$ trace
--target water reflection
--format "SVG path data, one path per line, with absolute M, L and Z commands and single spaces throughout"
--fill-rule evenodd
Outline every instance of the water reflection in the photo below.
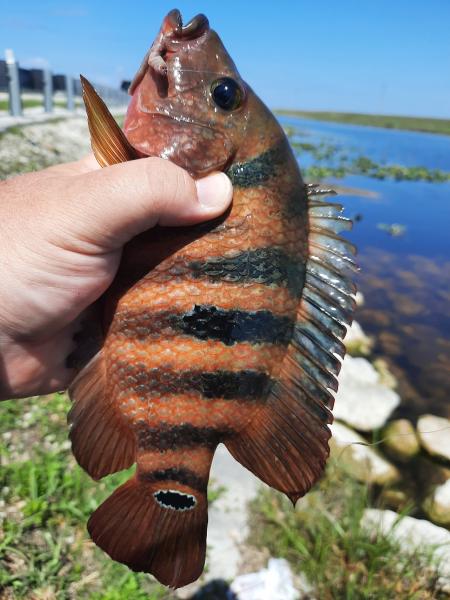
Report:
M 359 250 L 358 260 L 361 267 L 358 284 L 367 301 L 356 316 L 368 333 L 375 337 L 375 353 L 386 358 L 400 382 L 400 393 L 404 401 L 399 412 L 410 417 L 427 411 L 450 417 L 448 394 L 450 387 L 450 243 L 448 233 L 450 218 L 450 183 L 441 183 L 383 180 L 357 175 L 349 175 L 331 181 L 350 190 L 340 198 L 349 216 L 357 217 L 354 228 L 349 237 Z M 300 119 L 286 118 L 281 121 L 290 127 L 291 137 L 297 141 L 296 151 L 302 167 L 318 164 L 324 166 L 336 164 L 337 153 L 362 154 L 374 161 L 410 166 L 422 166 L 450 171 L 450 137 L 316 122 Z M 394 223 L 402 225 L 402 236 L 392 236 L 380 225 Z M 308 149 L 308 144 L 337 149 L 335 155 Z M 361 189 L 372 194 L 351 193 L 351 188 Z

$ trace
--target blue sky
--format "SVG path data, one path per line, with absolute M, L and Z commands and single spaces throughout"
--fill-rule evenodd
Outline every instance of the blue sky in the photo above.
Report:
M 0 58 L 5 48 L 13 48 L 22 66 L 39 66 L 48 63 L 54 72 L 77 74 L 82 73 L 97 83 L 117 85 L 121 79 L 131 78 L 158 29 L 164 15 L 176 5 L 186 20 L 203 11 L 220 35 L 243 76 L 269 106 L 307 109 L 450 117 L 450 0 L 283 0 L 246 2 L 242 0 L 205 1 L 123 0 L 67 2 L 19 0 L 0 0 Z

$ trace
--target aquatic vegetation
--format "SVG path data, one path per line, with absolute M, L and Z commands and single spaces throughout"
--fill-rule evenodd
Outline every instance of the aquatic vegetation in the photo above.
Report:
M 422 166 L 409 167 L 398 165 L 386 165 L 377 163 L 365 156 L 351 158 L 341 153 L 337 146 L 322 143 L 316 144 L 295 141 L 291 143 L 297 155 L 308 152 L 314 160 L 319 162 L 302 170 L 305 176 L 309 180 L 323 179 L 331 177 L 338 178 L 343 178 L 348 175 L 362 175 L 376 179 L 393 179 L 397 181 L 424 181 L 438 183 L 450 181 L 450 173 L 437 169 L 428 169 Z M 321 161 L 329 161 L 329 164 L 320 164 Z
M 400 237 L 406 233 L 407 227 L 404 225 L 397 223 L 391 223 L 393 224 L 385 223 L 378 223 L 377 228 L 387 233 L 393 237 Z
M 391 178 L 399 181 L 404 180 L 414 181 L 443 182 L 450 180 L 450 173 L 442 171 L 438 169 L 428 169 L 422 166 L 410 167 L 395 165 L 381 165 L 364 156 L 360 156 L 351 162 L 348 169 L 348 173 L 353 174 L 360 174 L 379 179 Z

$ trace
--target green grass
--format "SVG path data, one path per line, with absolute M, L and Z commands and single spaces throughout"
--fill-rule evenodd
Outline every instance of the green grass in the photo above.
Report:
M 293 510 L 291 503 L 279 494 L 271 491 L 262 493 L 253 505 L 253 520 L 250 541 L 256 548 L 267 547 L 272 556 L 283 557 L 289 561 L 295 573 L 305 575 L 316 591 L 316 596 L 322 600 L 392 600 L 423 600 L 443 597 L 437 588 L 436 575 L 430 567 L 433 561 L 431 551 L 405 555 L 391 536 L 369 534 L 360 524 L 364 509 L 372 502 L 371 489 L 350 479 L 334 467 L 329 467 L 328 473 L 316 490 L 312 492 Z
M 68 401 L 65 395 L 56 394 L 47 397 L 3 402 L 0 406 L 0 454 L 2 461 L 0 474 L 0 597 L 17 598 L 33 597 L 58 598 L 83 598 L 95 600 L 118 600 L 124 598 L 132 600 L 173 599 L 173 595 L 147 575 L 133 573 L 123 566 L 112 561 L 90 542 L 85 523 L 94 509 L 119 485 L 129 477 L 132 470 L 106 478 L 100 482 L 93 482 L 79 467 L 72 458 L 67 440 L 66 414 L 68 409 Z
M 296 116 L 315 120 L 377 127 L 404 130 L 409 130 L 432 133 L 450 135 L 450 119 L 427 118 L 369 114 L 355 113 L 328 112 L 310 111 L 287 110 L 282 109 L 274 111 L 279 115 Z

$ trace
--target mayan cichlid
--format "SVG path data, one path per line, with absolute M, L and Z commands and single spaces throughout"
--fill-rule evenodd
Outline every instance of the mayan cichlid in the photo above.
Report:
M 197 226 L 173 228 L 157 227 L 135 238 L 125 248 L 116 280 L 97 304 L 85 350 L 81 340 L 78 354 L 85 352 L 84 363 L 71 387 L 70 435 L 76 460 L 95 480 L 137 464 L 135 474 L 93 513 L 87 527 L 94 542 L 113 558 L 134 570 L 152 573 L 161 583 L 178 588 L 200 577 L 204 565 L 207 527 L 207 484 L 216 445 L 223 442 L 233 457 L 268 485 L 286 494 L 294 504 L 320 477 L 328 456 L 333 397 L 344 348 L 342 341 L 354 309 L 352 246 L 337 235 L 351 223 L 340 215 L 341 207 L 326 200 L 328 190 L 304 183 L 285 134 L 276 119 L 244 81 L 206 17 L 200 14 L 183 26 L 179 11 L 173 10 L 166 17 L 130 88 L 131 100 L 122 132 L 89 82 L 82 78 L 93 150 L 101 166 L 155 155 L 177 163 L 197 179 L 217 170 L 226 172 L 235 187 L 232 206 L 222 218 Z

